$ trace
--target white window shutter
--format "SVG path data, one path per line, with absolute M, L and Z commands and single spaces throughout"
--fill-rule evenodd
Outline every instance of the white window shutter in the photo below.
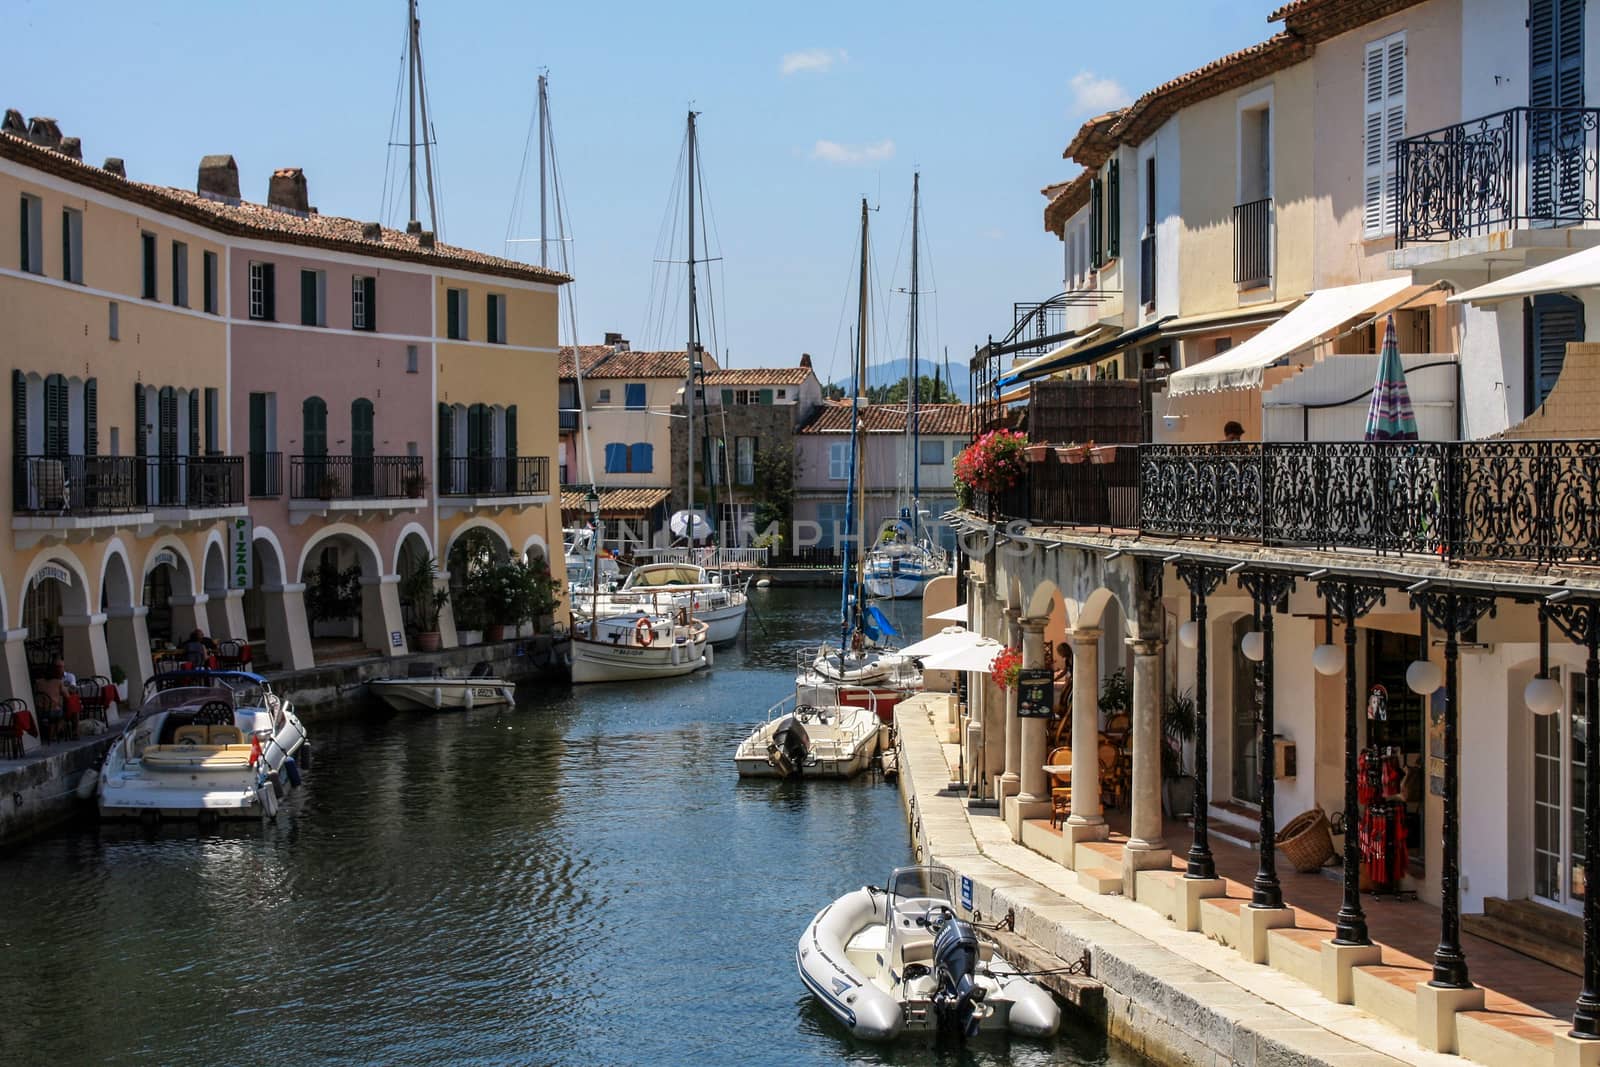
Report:
M 1383 120 L 1385 51 L 1383 41 L 1368 44 L 1365 54 L 1364 103 L 1364 166 L 1363 233 L 1366 237 L 1377 237 L 1383 230 L 1383 156 L 1384 124 Z
M 1363 233 L 1368 239 L 1396 232 L 1399 198 L 1397 159 L 1399 141 L 1404 138 L 1406 130 L 1405 101 L 1406 97 L 1405 34 L 1399 33 L 1369 44 L 1365 52 L 1364 103 L 1364 154 Z

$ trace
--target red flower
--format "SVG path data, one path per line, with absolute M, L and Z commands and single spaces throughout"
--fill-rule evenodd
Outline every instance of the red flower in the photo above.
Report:
M 1016 682 L 1021 670 L 1022 662 L 1019 650 L 1008 647 L 997 653 L 990 667 L 991 680 L 1002 690 L 1009 690 Z

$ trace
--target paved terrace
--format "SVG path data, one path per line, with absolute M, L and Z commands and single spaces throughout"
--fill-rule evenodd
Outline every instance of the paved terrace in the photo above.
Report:
M 1495 1066 L 1544 1067 L 1577 1062 L 1575 1043 L 1563 1039 L 1581 981 L 1575 975 L 1477 938 L 1462 937 L 1474 981 L 1485 988 L 1484 1008 L 1455 1015 L 1460 1056 L 1424 1050 L 1417 1042 L 1417 985 L 1429 980 L 1439 912 L 1428 904 L 1364 896 L 1363 901 L 1380 962 L 1351 969 L 1345 982 L 1354 1005 L 1325 998 L 1322 943 L 1330 939 L 1341 900 L 1341 884 L 1321 873 L 1300 874 L 1281 862 L 1280 877 L 1295 925 L 1266 931 L 1265 945 L 1255 946 L 1241 925 L 1257 853 L 1213 838 L 1212 847 L 1225 896 L 1184 902 L 1181 858 L 1169 870 L 1139 872 L 1139 902 L 1121 894 L 1121 835 L 1080 847 L 1076 871 L 1058 862 L 1062 835 L 1045 821 L 1028 822 L 1018 844 L 995 808 L 968 809 L 964 796 L 948 788 L 956 776 L 959 747 L 947 742 L 952 697 L 928 693 L 900 704 L 897 713 L 902 758 L 901 783 L 921 856 L 974 879 L 974 906 L 989 919 L 1015 909 L 1017 932 L 1064 959 L 1090 953 L 1093 975 L 1105 985 L 1110 1034 L 1164 1064 L 1462 1065 L 1463 1058 Z M 1167 843 L 1180 858 L 1190 842 L 1187 824 L 1168 824 Z

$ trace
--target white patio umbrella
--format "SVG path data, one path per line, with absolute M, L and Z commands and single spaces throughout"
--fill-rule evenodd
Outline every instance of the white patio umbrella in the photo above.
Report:
M 982 640 L 980 636 L 969 631 L 962 627 L 954 626 L 945 628 L 939 632 L 901 649 L 901 654 L 918 657 L 937 656 L 971 646 Z
M 926 618 L 942 621 L 953 621 L 965 624 L 969 623 L 967 604 L 959 604 L 951 608 L 926 616 Z
M 938 656 L 926 657 L 922 660 L 924 669 L 981 672 L 988 671 L 992 665 L 995 658 L 1006 646 L 990 638 L 983 638 L 965 648 Z

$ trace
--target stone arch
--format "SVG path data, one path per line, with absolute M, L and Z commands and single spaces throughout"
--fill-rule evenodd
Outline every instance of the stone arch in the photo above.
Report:
M 1100 586 L 1091 592 L 1078 607 L 1077 616 L 1074 622 L 1075 627 L 1092 628 L 1099 628 L 1104 619 L 1106 610 L 1112 603 L 1116 603 L 1121 607 L 1121 601 L 1117 594 L 1105 586 Z
M 286 581 L 286 562 L 285 555 L 278 537 L 270 528 L 256 527 L 253 532 L 252 547 L 256 563 L 255 584 L 257 588 L 279 589 Z
M 381 563 L 383 556 L 377 544 L 368 532 L 350 523 L 333 523 L 323 528 L 307 540 L 301 551 L 294 573 L 299 578 L 303 579 L 307 564 L 315 550 L 324 542 L 342 536 L 347 538 L 355 545 L 358 558 L 362 564 L 364 574 L 370 573 L 369 577 L 378 577 L 383 573 Z
M 26 626 L 25 614 L 27 597 L 41 571 L 52 566 L 65 570 L 72 580 L 63 587 L 62 600 L 63 612 L 67 614 L 84 615 L 90 612 L 88 592 L 90 588 L 86 569 L 75 553 L 64 547 L 47 550 L 35 557 L 25 572 L 19 593 L 20 599 L 16 616 Z
M 1023 611 L 1024 617 L 1049 617 L 1056 601 L 1065 601 L 1065 598 L 1053 581 L 1045 579 L 1036 584 Z
M 132 576 L 133 570 L 129 551 L 119 536 L 108 543 L 102 562 L 98 587 L 100 595 L 99 602 L 102 610 L 109 608 L 132 608 L 136 606 L 141 589 L 135 588 Z
M 173 565 L 174 574 L 182 581 L 174 583 L 173 589 L 174 593 L 192 596 L 196 592 L 194 579 L 195 569 L 191 554 L 182 541 L 170 534 L 157 539 L 146 554 L 141 573 L 142 577 L 147 578 L 157 566 L 168 565 L 166 560 L 158 558 L 162 552 L 171 550 L 179 566 Z
M 526 539 L 522 548 L 522 555 L 526 563 L 532 563 L 536 560 L 542 560 L 548 564 L 551 564 L 547 541 L 542 534 L 532 534 Z
M 401 564 L 402 553 L 406 546 L 407 539 L 413 536 L 419 538 L 424 550 L 430 556 L 434 555 L 432 541 L 427 531 L 420 523 L 410 522 L 403 527 L 395 541 L 394 560 L 392 573 L 400 574 L 404 573 Z
M 201 573 L 203 590 L 209 595 L 220 595 L 225 593 L 228 587 L 228 570 L 226 552 L 219 533 L 213 530 L 207 538 L 203 551 L 203 559 Z
M 336 523 L 326 526 L 308 539 L 302 550 L 295 577 L 305 585 L 302 598 L 310 654 L 316 659 L 316 640 L 327 640 L 333 649 L 353 639 L 384 655 L 402 654 L 406 651 L 396 576 L 384 573 L 383 556 L 371 535 L 351 523 Z M 343 559 L 337 562 L 337 583 L 323 587 L 316 557 L 331 546 L 339 556 L 344 548 L 352 550 L 359 575 L 357 590 L 346 586 Z M 347 594 L 354 595 L 356 603 L 346 598 Z
M 163 641 L 179 646 L 196 628 L 208 634 L 212 629 L 205 614 L 203 594 L 197 586 L 195 565 L 188 547 L 176 537 L 169 535 L 158 538 L 149 548 L 139 571 L 140 605 L 146 609 L 145 624 L 152 642 Z
M 512 539 L 499 524 L 490 519 L 482 517 L 474 517 L 464 522 L 453 530 L 448 539 L 440 556 L 443 565 L 448 566 L 448 561 L 452 552 L 462 535 L 473 529 L 487 529 L 496 535 L 508 554 L 511 550 Z

